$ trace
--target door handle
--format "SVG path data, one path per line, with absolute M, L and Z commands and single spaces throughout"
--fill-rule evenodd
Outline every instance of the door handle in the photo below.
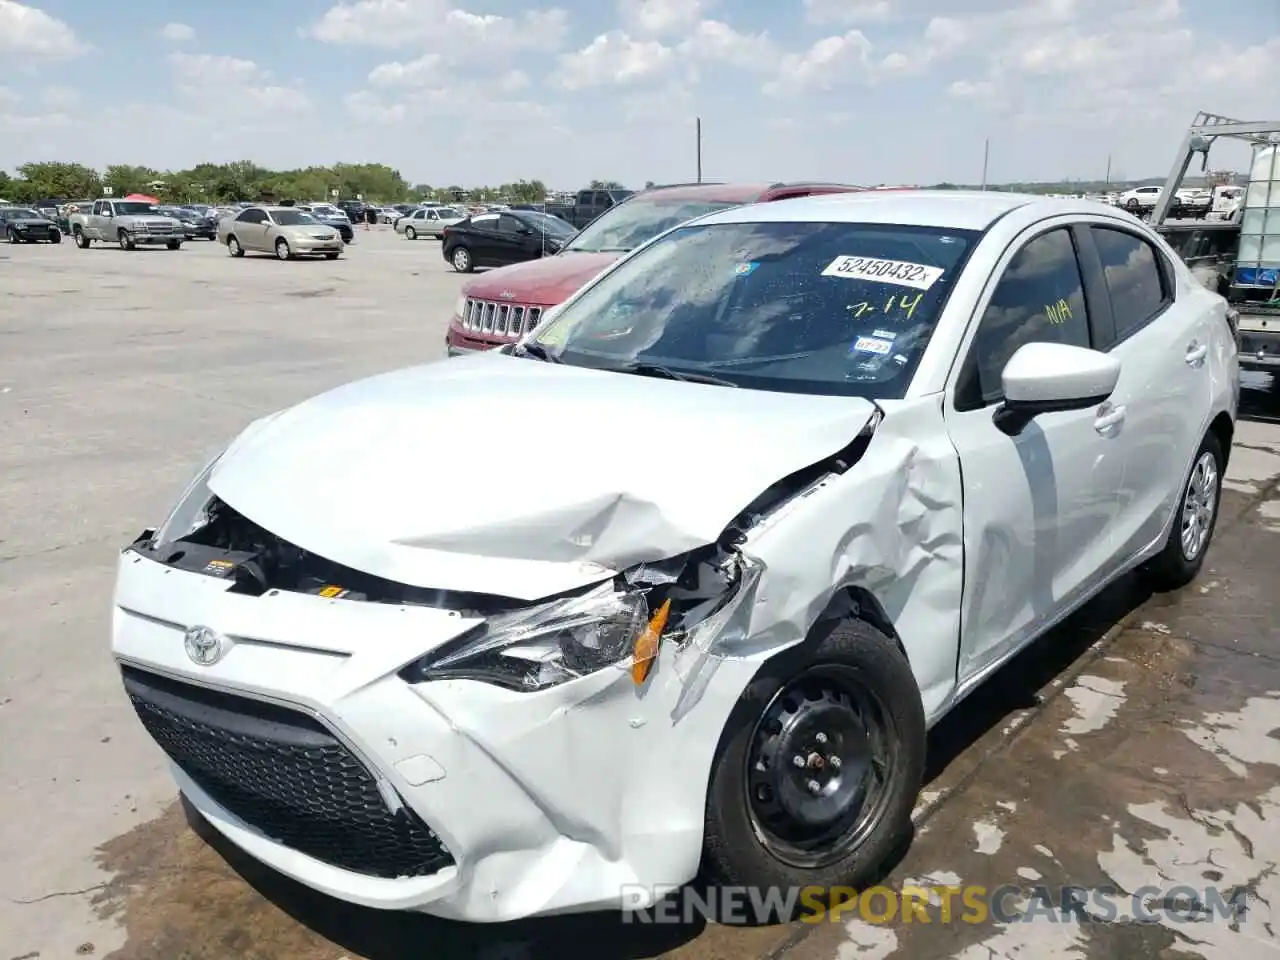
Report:
M 1097 432 L 1104 434 L 1122 425 L 1126 418 L 1127 412 L 1125 406 L 1113 406 L 1105 404 L 1099 410 L 1094 426 Z
M 1185 361 L 1189 366 L 1196 367 L 1200 366 L 1207 356 L 1208 350 L 1208 346 L 1200 343 L 1197 341 L 1193 341 L 1188 346 L 1184 357 Z

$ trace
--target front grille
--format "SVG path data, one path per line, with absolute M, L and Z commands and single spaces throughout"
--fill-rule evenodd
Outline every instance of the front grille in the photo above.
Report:
M 461 318 L 463 330 L 502 338 L 517 339 L 537 326 L 545 308 L 541 306 L 513 303 L 505 301 L 493 301 L 467 297 Z
M 442 840 L 392 793 L 399 809 L 393 812 L 369 769 L 339 740 L 316 720 L 295 710 L 187 684 L 128 667 L 122 667 L 125 689 L 144 727 L 171 759 L 217 803 L 273 840 L 330 865 L 364 875 L 382 878 L 429 876 L 456 862 Z

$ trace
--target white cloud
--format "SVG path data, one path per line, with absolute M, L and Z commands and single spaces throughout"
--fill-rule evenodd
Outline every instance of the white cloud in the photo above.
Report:
M 608 85 L 624 85 L 661 75 L 673 61 L 675 51 L 656 40 L 635 40 L 623 31 L 613 31 L 596 37 L 592 42 L 575 52 L 558 57 L 559 69 L 553 79 L 557 86 L 569 91 Z
M 619 0 L 619 11 L 624 29 L 637 35 L 662 36 L 683 32 L 693 27 L 712 8 L 713 0 Z
M 851 30 L 844 34 L 825 37 L 816 42 L 805 52 L 784 55 L 778 64 L 777 78 L 765 85 L 765 93 L 773 95 L 810 90 L 828 91 L 852 82 L 866 79 L 871 68 L 871 43 L 861 30 Z
M 165 25 L 160 31 L 160 35 L 166 40 L 177 43 L 186 42 L 194 40 L 196 34 L 194 28 L 188 25 L 176 22 L 172 22 Z
M 1185 117 L 1187 121 L 1198 105 L 1250 101 L 1258 90 L 1280 87 L 1280 34 L 1243 48 L 1232 42 L 1209 43 L 1183 20 L 1177 0 L 1038 0 L 1017 10 L 957 18 L 938 18 L 928 24 L 915 66 L 937 65 L 953 57 L 978 55 L 980 67 L 952 81 L 947 92 L 953 98 L 972 101 L 1010 119 L 1047 124 L 1146 122 L 1162 117 Z M 1180 68 L 1194 62 L 1194 70 Z
M 895 4 L 889 0 L 804 0 L 805 17 L 808 22 L 821 25 L 848 25 L 883 21 L 891 18 L 895 11 Z
M 250 60 L 223 55 L 172 53 L 168 58 L 174 74 L 176 90 L 190 105 L 214 118 L 246 120 L 304 110 L 310 107 L 310 101 L 298 86 L 276 83 L 271 73 Z
M 437 44 L 446 49 L 481 50 L 487 53 L 527 49 L 559 49 L 568 27 L 567 12 L 558 8 L 529 10 L 516 17 L 472 13 L 462 9 L 450 8 L 446 0 L 358 0 L 334 4 L 309 30 L 311 36 L 326 43 L 377 46 L 392 48 Z
M 678 45 L 678 52 L 699 62 L 719 61 L 750 70 L 767 71 L 775 68 L 779 52 L 767 33 L 753 34 L 740 33 L 726 23 L 718 20 L 704 20 L 697 24 L 687 39 Z
M 81 96 L 78 90 L 64 86 L 51 86 L 44 89 L 41 93 L 41 104 L 48 110 L 59 112 L 71 110 L 78 106 L 81 102 Z
M 403 63 L 395 61 L 378 65 L 368 76 L 369 85 L 380 87 L 405 87 L 426 86 L 438 81 L 446 74 L 443 68 L 443 58 L 438 54 L 427 54 L 412 61 Z
M 65 23 L 36 8 L 11 0 L 0 0 L 0 55 L 11 55 L 23 59 L 65 60 L 74 58 L 87 52 L 89 47 L 78 39 L 72 29 Z

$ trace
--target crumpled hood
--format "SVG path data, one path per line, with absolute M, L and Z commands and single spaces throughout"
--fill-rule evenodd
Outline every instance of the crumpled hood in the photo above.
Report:
M 485 353 L 390 373 L 337 388 L 261 422 L 233 443 L 208 479 L 211 491 L 254 522 L 303 549 L 370 574 L 420 587 L 496 594 L 531 600 L 589 584 L 641 562 L 664 559 L 715 541 L 734 517 L 774 482 L 841 450 L 857 436 L 876 409 L 864 399 L 796 395 L 668 381 Z
M 464 286 L 463 292 L 466 296 L 484 299 L 499 299 L 505 291 L 515 295 L 509 298 L 515 302 L 552 306 L 560 303 L 619 258 L 620 254 L 604 253 L 586 253 L 570 251 L 489 271 Z

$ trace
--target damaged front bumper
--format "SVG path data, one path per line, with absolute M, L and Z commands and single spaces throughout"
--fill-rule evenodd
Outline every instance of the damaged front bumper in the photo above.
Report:
M 695 683 L 715 633 L 742 628 L 734 618 L 749 611 L 753 580 L 679 642 L 662 646 L 647 681 L 638 685 L 624 664 L 537 691 L 518 691 L 466 678 L 411 683 L 404 667 L 477 628 L 476 618 L 432 607 L 335 599 L 280 590 L 246 596 L 225 579 L 166 565 L 131 547 L 121 557 L 113 619 L 113 648 L 139 719 L 170 756 L 180 789 L 211 824 L 245 851 L 275 869 L 326 894 L 373 908 L 422 911 L 448 918 L 482 922 L 618 906 L 636 885 L 658 888 L 693 878 L 700 860 L 707 781 L 718 739 L 732 706 L 759 666 L 752 657 L 715 663 L 716 684 Z M 216 651 L 207 651 L 199 626 L 216 626 Z

